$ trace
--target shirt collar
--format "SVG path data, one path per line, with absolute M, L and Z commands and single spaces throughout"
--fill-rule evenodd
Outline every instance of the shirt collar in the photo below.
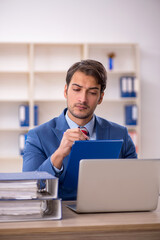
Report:
M 89 136 L 92 136 L 94 131 L 95 121 L 95 115 L 93 115 L 92 119 L 85 125 L 83 126 L 86 127 L 89 133 Z M 67 110 L 65 117 L 68 124 L 71 129 L 74 128 L 76 128 L 80 126 L 78 125 L 73 121 L 69 118 L 68 113 L 68 112 Z

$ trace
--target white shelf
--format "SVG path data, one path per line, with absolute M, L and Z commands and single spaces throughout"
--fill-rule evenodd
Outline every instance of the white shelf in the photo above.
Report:
M 4 127 L 2 128 L 1 126 L 0 131 L 1 132 L 25 132 L 29 131 L 30 128 L 28 127 Z
M 0 160 L 6 163 L 5 171 L 7 168 L 7 160 L 10 171 L 14 167 L 11 163 L 11 161 L 18 165 L 19 170 L 21 167 L 21 157 L 18 157 L 18 138 L 19 134 L 24 133 L 33 127 L 33 116 L 34 118 L 33 107 L 36 104 L 39 108 L 39 125 L 59 115 L 66 106 L 66 101 L 63 95 L 66 73 L 69 67 L 74 63 L 83 59 L 94 59 L 100 61 L 106 68 L 108 77 L 106 90 L 103 102 L 96 108 L 96 114 L 102 117 L 120 124 L 125 125 L 124 107 L 128 104 L 137 104 L 139 110 L 138 117 L 138 126 L 126 126 L 129 131 L 136 131 L 138 138 L 138 148 L 140 154 L 141 148 L 141 113 L 139 66 L 139 54 L 138 45 L 133 43 L 46 43 L 0 43 L 0 130 Z M 136 98 L 120 98 L 120 85 L 119 80 L 121 76 L 135 76 L 138 82 L 138 93 Z M 30 108 L 30 127 L 19 127 L 18 110 L 20 104 L 28 104 Z M 115 51 L 114 66 L 114 70 L 108 70 L 108 54 Z M 8 157 L 8 149 L 10 154 Z
M 104 98 L 104 100 L 102 101 L 108 102 L 119 103 L 123 103 L 127 104 L 132 103 L 136 103 L 137 102 L 137 98 L 133 97 L 131 98 L 127 97 L 129 98 L 125 97 L 127 98 Z
M 39 44 L 35 44 L 34 47 L 34 63 L 33 67 L 34 71 L 64 71 L 64 69 L 68 69 L 74 62 L 78 61 L 82 58 L 82 54 L 83 46 L 82 44 L 47 44 L 43 45 Z
M 47 99 L 43 98 L 45 99 L 39 98 L 33 100 L 37 103 L 45 102 L 43 103 L 52 102 L 65 102 L 67 101 L 63 98 L 45 98 Z
M 15 102 L 19 103 L 18 102 L 22 103 L 29 102 L 29 97 L 28 99 L 26 98 L 16 98 L 18 99 L 14 98 L 0 98 L 0 102 L 4 103 L 2 102 L 6 103 L 4 102 L 8 103 L 6 102 L 10 103 L 14 103 L 12 102 L 17 103 Z
M 131 71 L 133 70 L 129 71 L 131 70 L 126 71 L 122 70 L 108 70 L 107 73 L 109 75 L 134 75 L 132 76 L 136 75 L 136 71 Z
M 129 129 L 127 130 L 136 130 L 137 132 L 138 128 L 136 125 L 127 125 L 125 126 Z
M 42 70 L 34 71 L 35 74 L 66 74 L 67 70 L 67 69 L 63 70 L 52 70 L 54 71 L 50 70 L 51 71 L 46 70 Z
M 29 74 L 30 72 L 26 70 L 20 70 L 22 71 L 18 70 L 12 70 L 8 69 L 7 71 L 7 69 L 4 71 L 0 70 L 0 74 Z
M 22 172 L 22 165 L 23 163 L 22 156 L 18 155 L 13 156 L 7 155 L 5 156 L 0 156 L 0 157 L 1 173 L 16 172 Z
M 7 43 L 0 43 L 0 71 L 6 72 L 7 71 L 11 72 L 12 71 L 20 72 L 24 71 L 25 72 L 29 72 L 29 60 L 28 62 L 29 49 L 30 45 L 29 44 L 25 44 Z

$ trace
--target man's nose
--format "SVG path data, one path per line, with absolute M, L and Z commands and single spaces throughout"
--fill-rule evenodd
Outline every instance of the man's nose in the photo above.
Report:
M 79 100 L 82 102 L 86 102 L 87 100 L 87 95 L 86 91 L 82 91 L 79 97 Z

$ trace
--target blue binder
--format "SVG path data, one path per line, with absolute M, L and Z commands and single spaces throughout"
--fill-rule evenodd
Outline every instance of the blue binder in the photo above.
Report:
M 129 105 L 125 106 L 125 124 L 128 125 L 137 125 L 138 112 L 137 105 L 132 104 L 134 105 Z
M 131 97 L 136 97 L 137 96 L 136 87 L 135 89 L 136 81 L 135 77 L 132 77 L 132 88 Z
M 19 108 L 19 118 L 20 126 L 23 127 L 28 127 L 29 125 L 29 105 L 20 105 Z M 34 105 L 34 126 L 37 126 L 38 124 L 38 106 L 36 105 Z
M 20 126 L 23 127 L 28 127 L 29 125 L 29 106 L 27 105 L 20 105 L 19 108 L 19 118 Z
M 58 198 L 58 178 L 46 172 L 32 171 L 34 172 L 28 172 L 6 173 L 0 173 L 0 180 L 1 186 L 0 201 L 1 209 L 3 209 L 3 213 L 0 217 L 0 222 L 25 221 L 50 220 L 57 220 L 62 218 L 61 199 Z M 16 189 L 18 185 L 18 191 Z
M 91 140 L 87 141 L 75 141 L 74 145 L 72 147 L 66 171 L 63 185 L 66 187 L 70 187 L 73 190 L 77 189 L 78 178 L 79 164 L 80 160 L 83 159 L 117 159 L 119 156 L 123 142 L 123 140 Z
M 0 182 L 11 182 L 18 181 L 20 185 L 22 180 L 22 182 L 27 181 L 37 181 L 37 189 L 43 189 L 47 188 L 46 190 L 53 196 L 51 197 L 57 198 L 58 194 L 58 178 L 52 175 L 47 172 L 36 171 L 33 171 L 29 172 L 23 172 L 5 173 L 0 173 Z M 45 182 L 48 181 L 50 182 Z
M 121 97 L 129 97 L 128 90 L 127 77 L 121 77 L 120 80 L 120 89 Z
M 120 79 L 120 96 L 123 97 L 136 97 L 137 95 L 135 87 L 135 77 L 129 76 L 122 76 Z
M 37 126 L 38 124 L 38 106 L 36 105 L 34 105 L 34 126 Z

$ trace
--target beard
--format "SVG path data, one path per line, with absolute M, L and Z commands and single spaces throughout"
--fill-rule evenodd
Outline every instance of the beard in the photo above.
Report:
M 80 119 L 85 119 L 89 118 L 93 116 L 93 112 L 95 112 L 88 109 L 90 109 L 89 106 L 88 106 L 85 104 L 76 104 L 72 107 L 71 108 L 68 104 L 67 108 L 68 106 L 68 110 L 73 117 Z M 78 113 L 75 112 L 77 111 L 73 109 L 77 107 L 77 106 L 81 106 L 85 108 L 84 110 L 82 109 L 81 111 L 80 109 Z

